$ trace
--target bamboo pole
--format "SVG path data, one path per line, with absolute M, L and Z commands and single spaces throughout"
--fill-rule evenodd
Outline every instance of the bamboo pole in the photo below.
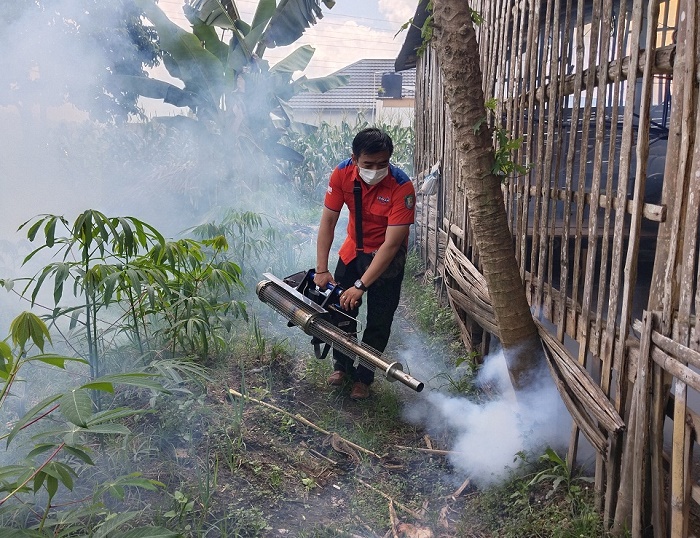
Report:
M 644 66 L 647 62 L 647 54 L 643 49 L 638 56 L 638 65 L 636 69 L 630 68 L 631 56 L 622 58 L 618 55 L 616 60 L 610 61 L 606 68 L 602 62 L 600 66 L 594 65 L 583 71 L 581 80 L 574 75 L 570 75 L 564 78 L 561 84 L 565 95 L 573 95 L 577 90 L 592 90 L 597 87 L 628 81 L 632 82 L 643 72 Z M 676 44 L 669 44 L 654 50 L 652 61 L 652 75 L 671 75 L 675 66 L 676 56 Z M 527 92 L 527 95 L 533 93 L 535 102 L 541 102 L 547 94 L 548 89 L 546 84 L 532 92 Z M 520 100 L 522 96 L 516 94 L 515 99 Z M 700 79 L 700 74 L 696 78 Z
M 638 396 L 636 428 L 632 454 L 627 454 L 627 457 L 631 457 L 634 463 L 632 480 L 633 486 L 632 533 L 633 537 L 642 536 L 645 525 L 643 518 L 647 493 L 646 480 L 646 473 L 648 461 L 649 405 L 651 394 L 651 389 L 649 372 L 651 336 L 654 327 L 653 322 L 653 315 L 649 312 L 645 312 L 643 316 L 643 330 L 641 336 L 640 354 L 637 364 L 637 378 L 635 384 Z
M 667 532 L 665 513 L 665 497 L 664 493 L 666 489 L 664 475 L 663 463 L 665 410 L 667 398 L 664 381 L 664 373 L 658 364 L 653 363 L 652 367 L 653 377 L 651 431 L 651 479 L 652 525 L 658 534 L 662 535 Z
M 687 400 L 687 386 L 681 379 L 676 379 L 674 388 L 673 439 L 671 454 L 671 536 L 687 537 L 687 524 L 685 516 L 685 509 L 688 499 L 686 493 L 688 486 L 686 482 L 686 444 L 688 440 L 688 435 L 685 419 Z

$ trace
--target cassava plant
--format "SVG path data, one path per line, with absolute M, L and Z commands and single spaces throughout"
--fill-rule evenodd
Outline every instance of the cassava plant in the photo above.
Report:
M 53 324 L 66 315 L 70 317 L 70 326 L 85 337 L 90 374 L 93 378 L 100 375 L 106 333 L 126 334 L 136 343 L 140 355 L 145 363 L 164 347 L 176 355 L 179 348 L 184 354 L 206 357 L 209 349 L 209 338 L 215 337 L 218 329 L 229 323 L 228 316 L 245 315 L 244 303 L 230 299 L 234 287 L 241 285 L 239 267 L 231 261 L 218 259 L 228 246 L 224 236 L 198 241 L 187 239 L 167 242 L 155 228 L 133 217 L 108 217 L 99 211 L 88 210 L 80 214 L 72 226 L 63 216 L 44 215 L 23 224 L 20 229 L 26 228 L 29 241 L 43 239 L 43 243 L 25 258 L 25 263 L 44 250 L 57 249 L 60 260 L 47 264 L 26 285 L 22 292 L 35 304 L 43 287 L 52 280 L 53 306 L 48 317 Z M 72 285 L 72 304 L 63 305 L 65 285 Z
M 155 246 L 149 253 L 150 261 L 157 265 L 165 264 L 170 277 L 166 287 L 149 301 L 160 314 L 164 326 L 156 331 L 156 335 L 160 336 L 175 357 L 179 348 L 185 355 L 207 357 L 209 350 L 209 340 L 213 342 L 218 349 L 225 344 L 220 331 L 230 331 L 232 318 L 241 316 L 247 319 L 245 304 L 241 301 L 231 299 L 234 288 L 242 289 L 241 270 L 238 264 L 225 258 L 225 253 L 228 249 L 228 242 L 223 235 L 197 241 L 190 239 L 182 239 Z
M 98 437 L 128 435 L 130 430 L 119 421 L 139 412 L 129 407 L 116 407 L 99 412 L 89 394 L 93 391 L 113 393 L 116 385 L 130 385 L 158 391 L 163 388 L 151 375 L 135 372 L 103 377 L 47 395 L 10 425 L 0 438 L 6 442 L 7 457 L 2 459 L 10 462 L 0 466 L 0 504 L 6 516 L 0 534 L 7 536 L 18 531 L 7 524 L 19 519 L 24 536 L 54 536 L 58 532 L 86 532 L 85 519 L 76 516 L 72 522 L 56 516 L 60 497 L 75 487 L 84 476 L 77 468 L 94 465 L 91 448 Z M 11 322 L 9 337 L 0 342 L 0 411 L 5 414 L 8 400 L 15 386 L 23 382 L 21 372 L 35 362 L 52 369 L 64 370 L 68 364 L 88 368 L 88 361 L 45 352 L 45 345 L 52 343 L 48 328 L 40 318 L 31 312 L 23 312 Z M 134 474 L 113 479 L 97 488 L 94 495 L 88 495 L 76 504 L 86 506 L 72 513 L 95 516 L 103 495 L 107 493 L 123 499 L 125 487 L 134 487 L 155 490 L 163 484 Z M 116 530 L 130 519 L 123 514 L 107 525 L 108 513 L 102 508 L 103 517 L 90 524 Z M 164 529 L 149 527 L 141 529 L 143 536 L 174 536 Z M 60 379 L 55 373 L 51 379 Z
M 129 301 L 130 327 L 143 350 L 140 326 L 137 319 L 138 305 L 145 285 L 150 283 L 165 284 L 165 274 L 157 268 L 143 266 L 134 262 L 141 252 L 156 243 L 164 244 L 164 238 L 155 228 L 133 217 L 108 217 L 97 210 L 87 210 L 80 214 L 72 225 L 64 217 L 56 215 L 43 215 L 22 224 L 19 229 L 27 229 L 27 238 L 33 242 L 43 233 L 43 243 L 25 258 L 24 264 L 46 249 L 57 249 L 59 260 L 45 265 L 34 278 L 30 279 L 22 292 L 23 296 L 31 289 L 31 304 L 35 304 L 38 296 L 47 279 L 53 278 L 53 296 L 52 321 L 64 316 L 71 316 L 71 328 L 79 324 L 84 328 L 91 378 L 100 375 L 100 338 L 99 313 L 115 299 L 125 297 Z M 64 286 L 72 283 L 73 297 L 83 303 L 78 305 L 59 306 L 64 295 Z

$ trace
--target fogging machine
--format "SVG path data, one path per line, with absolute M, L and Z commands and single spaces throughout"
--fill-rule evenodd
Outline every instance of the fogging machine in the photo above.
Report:
M 423 391 L 424 383 L 404 372 L 402 363 L 387 360 L 382 353 L 364 343 L 357 340 L 355 333 L 348 332 L 343 329 L 353 326 L 354 320 L 340 306 L 339 301 L 344 289 L 337 285 L 328 284 L 327 288 L 322 290 L 313 282 L 315 270 L 297 272 L 281 280 L 270 273 L 264 273 L 265 280 L 260 281 L 256 287 L 256 292 L 260 300 L 270 306 L 288 320 L 288 326 L 297 326 L 311 336 L 317 358 L 325 358 L 330 347 L 339 351 L 370 369 L 381 370 L 389 381 L 399 381 L 418 392 Z M 325 349 L 321 352 L 320 343 L 325 344 Z

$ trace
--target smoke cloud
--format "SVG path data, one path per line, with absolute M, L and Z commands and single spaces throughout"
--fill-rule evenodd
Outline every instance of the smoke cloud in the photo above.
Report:
M 422 426 L 432 435 L 442 435 L 446 433 L 452 441 L 450 449 L 453 453 L 449 459 L 452 466 L 459 472 L 471 478 L 472 482 L 480 486 L 492 485 L 501 481 L 516 467 L 517 454 L 522 451 L 539 457 L 547 446 L 557 450 L 567 446 L 571 420 L 547 371 L 543 371 L 538 377 L 541 381 L 527 391 L 515 394 L 509 379 L 505 359 L 501 350 L 488 355 L 476 379 L 477 386 L 487 386 L 498 395 L 487 401 L 475 401 L 466 397 L 452 396 L 438 390 L 426 392 L 424 397 L 406 408 L 405 417 L 411 423 Z

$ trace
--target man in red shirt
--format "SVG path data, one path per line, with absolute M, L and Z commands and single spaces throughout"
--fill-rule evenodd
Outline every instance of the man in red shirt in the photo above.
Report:
M 330 282 L 339 284 L 345 291 L 340 298 L 340 305 L 353 318 L 357 317 L 361 300 L 367 303 L 367 318 L 361 341 L 383 353 L 387 344 L 395 311 L 398 306 L 405 265 L 409 229 L 415 217 L 415 190 L 410 178 L 400 169 L 388 163 L 393 152 L 393 142 L 387 134 L 377 128 L 368 128 L 359 132 L 352 142 L 352 157 L 340 163 L 331 174 L 318 233 L 315 283 L 323 289 Z M 374 371 L 361 364 L 355 368 L 353 359 L 334 349 L 334 371 L 327 381 L 331 385 L 342 385 L 347 378 L 353 381 L 350 397 L 355 400 L 369 398 L 369 386 L 374 380 Z M 329 272 L 329 256 L 336 226 L 344 204 L 350 209 L 347 235 L 339 251 L 339 258 L 334 275 Z M 356 322 L 352 322 L 347 332 L 356 332 Z M 361 205 L 361 210 L 357 213 L 356 205 Z

